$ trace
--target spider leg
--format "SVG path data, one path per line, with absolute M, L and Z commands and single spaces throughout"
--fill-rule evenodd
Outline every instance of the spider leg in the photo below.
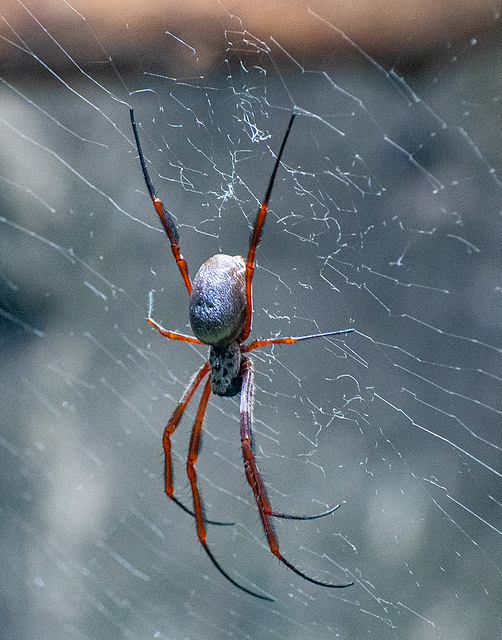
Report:
M 308 516 L 300 516 L 285 514 L 280 514 L 272 511 L 269 515 L 274 517 L 279 518 L 290 520 L 313 520 L 321 518 L 331 514 L 339 508 L 341 504 L 339 504 L 334 507 L 322 513 L 314 515 Z
M 210 377 L 205 384 L 199 404 L 191 435 L 186 466 L 187 473 L 190 483 L 192 492 L 198 538 L 203 548 L 213 564 L 224 577 L 236 587 L 245 592 L 258 598 L 269 601 L 273 601 L 273 599 L 254 592 L 246 588 L 233 579 L 220 565 L 208 547 L 206 541 L 205 519 L 204 519 L 202 502 L 197 485 L 197 478 L 195 468 L 195 464 L 197 460 L 200 446 L 202 423 L 211 391 Z M 199 384 L 206 372 L 206 364 L 197 375 L 195 382 Z M 201 376 L 202 370 L 205 373 Z
M 299 570 L 281 555 L 277 539 L 274 533 L 270 517 L 285 517 L 273 512 L 267 496 L 265 487 L 258 470 L 252 448 L 252 419 L 254 388 L 254 374 L 252 362 L 244 357 L 243 362 L 243 376 L 241 392 L 240 412 L 241 426 L 241 443 L 246 477 L 253 491 L 269 546 L 272 553 L 284 564 L 295 573 L 306 580 L 317 585 L 330 588 L 344 588 L 352 585 L 353 583 L 338 585 L 328 584 L 310 577 Z
M 163 445 L 165 457 L 165 492 L 168 497 L 187 513 L 195 518 L 195 513 L 187 507 L 177 498 L 173 494 L 173 480 L 171 450 L 171 443 L 170 439 L 180 422 L 184 412 L 200 383 L 209 370 L 209 364 L 206 362 L 196 374 L 189 385 L 164 430 L 163 437 Z M 224 526 L 231 526 L 236 523 L 207 520 L 206 522 L 210 524 Z
M 286 143 L 296 114 L 294 112 L 291 117 L 277 157 L 264 200 L 260 207 L 255 221 L 248 252 L 246 263 L 246 301 L 248 313 L 245 325 L 239 338 L 239 342 L 244 342 L 249 335 L 251 329 L 252 315 L 252 297 L 251 293 L 253 276 L 255 263 L 254 262 L 256 250 L 259 242 L 267 213 L 268 205 L 277 172 Z
M 345 334 L 353 332 L 353 328 L 348 329 L 296 337 L 273 338 L 271 339 L 256 340 L 247 345 L 241 347 L 242 352 L 248 352 L 257 348 L 271 344 L 291 344 L 303 340 L 321 337 L 326 337 Z M 286 514 L 281 514 L 271 511 L 269 515 L 274 517 L 292 520 L 314 520 L 329 515 L 339 508 L 339 504 L 323 513 L 310 516 L 297 516 Z
M 145 160 L 140 142 L 134 115 L 134 111 L 132 107 L 130 109 L 130 117 L 137 149 L 145 182 L 147 187 L 153 204 L 170 242 L 172 252 L 177 264 L 189 295 L 191 292 L 191 283 L 186 262 L 180 252 L 179 243 L 179 234 L 173 218 L 169 212 L 164 207 L 161 201 L 157 196 L 151 180 L 148 173 Z
M 165 329 L 152 318 L 148 316 L 147 320 L 148 324 L 158 330 L 160 334 L 171 339 L 187 342 L 195 344 L 204 344 L 192 336 L 171 331 Z
M 248 345 L 241 347 L 242 352 L 247 352 L 257 348 L 271 344 L 291 344 L 301 340 L 320 337 L 324 337 L 343 334 L 353 332 L 354 329 L 336 331 L 297 337 L 289 337 L 274 339 L 255 340 Z M 268 515 L 279 518 L 291 520 L 314 520 L 329 515 L 339 508 L 339 504 L 334 507 L 320 514 L 309 516 L 298 516 L 286 514 L 281 514 L 271 511 Z
M 354 327 L 348 329 L 303 336 L 295 337 L 273 338 L 260 340 L 256 340 L 247 345 L 243 345 L 241 348 L 242 352 L 248 352 L 257 348 L 273 344 L 292 344 L 299 341 L 322 337 L 326 337 L 347 334 L 355 331 Z

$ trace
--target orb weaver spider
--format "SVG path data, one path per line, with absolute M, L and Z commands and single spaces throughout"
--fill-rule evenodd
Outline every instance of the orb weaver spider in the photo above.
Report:
M 165 337 L 194 344 L 209 345 L 209 357 L 192 379 L 163 432 L 163 446 L 165 457 L 165 494 L 186 512 L 195 517 L 198 539 L 215 568 L 237 588 L 257 598 L 273 601 L 273 599 L 255 592 L 241 585 L 226 572 L 215 558 L 206 541 L 206 523 L 220 525 L 233 524 L 205 520 L 195 468 L 200 446 L 202 423 L 211 391 L 216 395 L 230 397 L 240 393 L 240 437 L 246 477 L 253 492 L 270 550 L 283 564 L 300 577 L 316 585 L 331 588 L 344 588 L 354 584 L 328 584 L 315 579 L 300 571 L 282 555 L 270 519 L 313 520 L 333 513 L 339 505 L 323 513 L 311 516 L 296 516 L 278 513 L 272 510 L 252 450 L 252 435 L 254 386 L 254 371 L 252 361 L 244 355 L 257 348 L 273 344 L 290 344 L 304 340 L 350 333 L 355 329 L 348 329 L 295 337 L 260 339 L 243 345 L 250 333 L 252 321 L 252 282 L 255 265 L 255 254 L 265 221 L 269 201 L 283 152 L 295 118 L 294 112 L 291 117 L 279 151 L 264 199 L 258 211 L 251 237 L 246 261 L 240 256 L 214 255 L 201 266 L 192 283 L 189 276 L 186 261 L 180 252 L 178 231 L 173 218 L 157 196 L 147 170 L 132 107 L 130 115 L 134 136 L 144 178 L 150 197 L 171 245 L 171 249 L 189 295 L 189 320 L 195 337 L 165 329 L 151 317 L 151 305 L 147 322 Z M 208 378 L 203 388 L 191 434 L 186 467 L 193 499 L 193 512 L 174 496 L 171 453 L 171 438 L 196 390 L 208 373 Z

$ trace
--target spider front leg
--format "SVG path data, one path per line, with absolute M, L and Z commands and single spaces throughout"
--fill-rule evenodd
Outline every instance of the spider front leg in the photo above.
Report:
M 328 584 L 310 577 L 299 570 L 282 556 L 279 550 L 279 545 L 269 517 L 285 517 L 273 512 L 267 496 L 266 490 L 257 467 L 252 448 L 252 431 L 254 388 L 254 374 L 252 362 L 247 358 L 243 358 L 242 373 L 243 371 L 240 407 L 240 424 L 241 443 L 246 477 L 253 491 L 258 510 L 271 552 L 284 564 L 297 575 L 314 584 L 330 588 L 346 588 L 354 583 L 339 585 Z
M 164 473 L 165 481 L 165 492 L 168 498 L 172 500 L 186 512 L 195 517 L 195 514 L 176 498 L 173 493 L 173 478 L 172 467 L 171 444 L 171 438 L 179 424 L 188 405 L 200 383 L 209 370 L 209 366 L 207 361 L 196 374 L 187 388 L 164 430 L 163 437 L 163 445 L 165 461 L 165 469 Z
M 165 461 L 165 469 L 164 473 L 165 481 L 165 492 L 167 496 L 184 511 L 195 518 L 195 513 L 174 496 L 171 448 L 171 437 L 178 426 L 188 405 L 192 398 L 194 393 L 209 370 L 209 364 L 206 362 L 196 374 L 187 388 L 164 430 L 163 437 L 163 445 Z M 223 526 L 232 526 L 236 523 L 230 522 L 224 522 L 209 520 L 205 520 L 209 524 Z
M 273 601 L 273 599 L 255 592 L 246 588 L 233 579 L 219 564 L 210 550 L 206 542 L 206 534 L 205 523 L 202 504 L 198 488 L 195 467 L 200 447 L 202 423 L 211 391 L 211 381 L 209 377 L 205 384 L 199 404 L 191 435 L 186 466 L 187 473 L 192 491 L 197 533 L 198 538 L 207 555 L 218 570 L 228 581 L 241 590 L 251 595 L 264 600 Z

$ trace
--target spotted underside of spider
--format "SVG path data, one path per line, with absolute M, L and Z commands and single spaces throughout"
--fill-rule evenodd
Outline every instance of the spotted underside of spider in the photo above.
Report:
M 197 482 L 195 467 L 200 446 L 202 423 L 211 391 L 216 395 L 230 397 L 240 393 L 240 437 L 246 477 L 252 489 L 270 550 L 287 567 L 302 578 L 314 584 L 329 588 L 344 588 L 354 584 L 328 584 L 312 578 L 299 570 L 280 553 L 277 539 L 270 518 L 309 520 L 320 518 L 333 513 L 339 505 L 323 513 L 311 516 L 295 516 L 274 512 L 271 506 L 253 454 L 252 441 L 254 374 L 252 361 L 245 354 L 257 348 L 273 344 L 290 344 L 304 340 L 350 333 L 355 329 L 349 329 L 311 335 L 257 340 L 244 344 L 250 334 L 252 319 L 252 282 L 255 264 L 255 254 L 260 239 L 275 178 L 295 116 L 292 115 L 275 162 L 264 200 L 257 212 L 246 261 L 240 256 L 214 255 L 201 266 L 192 283 L 190 279 L 186 262 L 180 252 L 178 231 L 173 218 L 157 196 L 148 173 L 140 142 L 132 107 L 130 113 L 133 131 L 144 178 L 153 204 L 170 242 L 171 248 L 189 296 L 189 318 L 194 337 L 165 329 L 149 315 L 147 322 L 165 337 L 195 344 L 210 345 L 209 357 L 192 379 L 164 430 L 163 443 L 165 458 L 165 494 L 195 519 L 198 539 L 213 564 L 224 577 L 241 590 L 258 598 L 273 601 L 270 597 L 256 593 L 240 584 L 227 573 L 215 558 L 206 541 L 206 524 L 226 525 L 231 524 L 205 520 Z M 193 512 L 174 496 L 171 451 L 171 438 L 196 390 L 208 373 L 208 378 L 204 385 L 191 434 L 186 467 L 193 498 Z

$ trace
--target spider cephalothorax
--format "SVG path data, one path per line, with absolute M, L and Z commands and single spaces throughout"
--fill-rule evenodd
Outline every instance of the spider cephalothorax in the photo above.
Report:
M 171 249 L 190 297 L 189 312 L 190 324 L 195 337 L 167 330 L 150 317 L 147 322 L 167 338 L 210 346 L 209 359 L 194 376 L 164 430 L 163 445 L 165 456 L 165 494 L 188 513 L 195 517 L 198 538 L 210 559 L 223 576 L 241 590 L 261 599 L 272 600 L 241 585 L 222 568 L 207 545 L 205 524 L 227 524 L 204 519 L 195 466 L 200 446 L 202 423 L 211 391 L 218 396 L 234 396 L 240 393 L 240 434 L 245 473 L 253 492 L 271 552 L 292 571 L 311 583 L 330 588 L 344 588 L 354 583 L 338 585 L 321 582 L 304 574 L 282 556 L 270 519 L 274 517 L 297 520 L 308 520 L 322 517 L 336 510 L 339 505 L 323 513 L 311 516 L 294 516 L 273 512 L 252 451 L 252 439 L 254 372 L 251 360 L 243 354 L 260 347 L 272 344 L 289 344 L 308 339 L 345 334 L 355 329 L 349 329 L 305 336 L 263 339 L 244 344 L 250 334 L 252 318 L 252 284 L 256 249 L 260 239 L 275 178 L 295 116 L 292 115 L 277 157 L 264 200 L 259 209 L 254 225 L 246 261 L 242 257 L 219 254 L 212 257 L 201 266 L 192 283 L 185 260 L 180 252 L 178 232 L 173 218 L 157 196 L 149 177 L 141 147 L 132 107 L 130 113 L 134 135 L 145 181 L 153 204 L 171 244 Z M 171 438 L 196 390 L 207 374 L 209 375 L 203 389 L 192 431 L 186 467 L 193 498 L 193 512 L 174 496 L 172 475 Z

